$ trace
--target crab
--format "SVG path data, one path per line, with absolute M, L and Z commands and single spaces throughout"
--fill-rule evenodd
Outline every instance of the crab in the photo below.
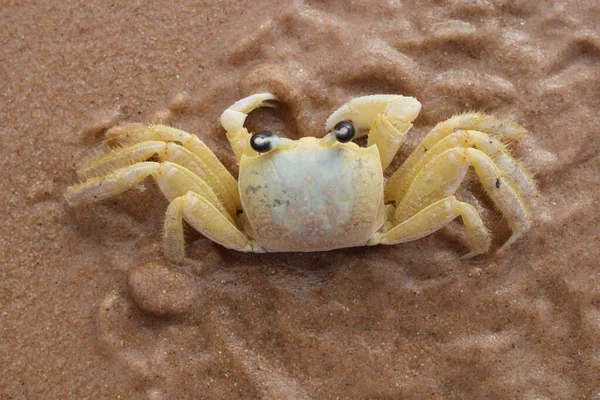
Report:
M 169 202 L 164 223 L 163 247 L 166 257 L 177 262 L 185 259 L 184 221 L 211 240 L 227 248 L 245 252 L 308 252 L 369 245 L 391 245 L 416 240 L 432 233 L 460 216 L 464 225 L 469 252 L 462 257 L 472 257 L 489 251 L 491 237 L 475 207 L 454 195 L 472 165 L 484 190 L 506 220 L 512 233 L 501 249 L 508 247 L 530 228 L 529 206 L 535 194 L 535 184 L 530 174 L 510 154 L 503 142 L 520 138 L 528 132 L 515 123 L 480 113 L 460 114 L 436 125 L 387 181 L 383 173 L 397 153 L 421 108 L 416 98 L 399 95 L 372 95 L 355 98 L 331 114 L 325 123 L 326 133 L 322 138 L 309 137 L 293 140 L 264 131 L 251 134 L 244 126 L 247 115 L 259 107 L 274 107 L 279 98 L 270 93 L 259 93 L 240 99 L 222 113 L 221 122 L 239 164 L 239 176 L 237 181 L 215 155 L 197 136 L 166 125 L 130 124 L 111 128 L 107 133 L 108 139 L 119 144 L 117 148 L 88 162 L 78 172 L 84 182 L 68 188 L 65 197 L 70 206 L 95 202 L 120 194 L 152 176 Z M 368 134 L 367 147 L 361 147 L 352 140 Z

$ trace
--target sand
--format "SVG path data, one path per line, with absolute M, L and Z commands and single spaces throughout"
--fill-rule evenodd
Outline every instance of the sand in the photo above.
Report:
M 93 2 L 5 2 L 0 9 L 0 203 L 2 207 L 0 278 L 0 399 L 600 399 L 600 225 L 599 201 L 600 3 L 589 1 L 293 1 L 280 5 L 271 1 Z M 518 121 L 531 132 L 513 150 L 536 174 L 540 193 L 532 208 L 533 228 L 503 255 L 494 252 L 511 233 L 472 178 L 458 195 L 474 204 L 495 236 L 491 254 L 464 261 L 458 258 L 467 251 L 460 223 L 405 245 L 356 248 L 319 253 L 254 255 L 227 250 L 189 231 L 190 262 L 178 267 L 163 260 L 160 244 L 161 225 L 167 203 L 151 180 L 119 197 L 93 205 L 70 209 L 62 197 L 67 186 L 77 182 L 75 170 L 99 150 L 106 128 L 126 122 L 165 122 L 199 135 L 235 175 L 238 167 L 217 118 L 233 101 L 258 90 L 276 92 L 288 105 L 251 116 L 248 125 L 255 130 L 267 128 L 293 138 L 322 134 L 326 116 L 354 96 L 378 93 L 397 93 L 418 97 L 424 108 L 403 149 L 387 172 L 388 176 L 434 124 L 462 111 L 481 110 Z

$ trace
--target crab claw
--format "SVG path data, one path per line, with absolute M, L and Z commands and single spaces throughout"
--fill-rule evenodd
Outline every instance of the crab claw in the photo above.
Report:
M 341 107 L 332 114 L 326 121 L 326 130 L 330 132 L 339 121 L 348 120 L 352 121 L 357 130 L 358 136 L 366 134 L 369 130 L 379 114 L 385 115 L 392 123 L 396 121 L 403 123 L 410 123 L 415 120 L 419 113 L 421 108 L 420 102 L 416 98 L 399 95 L 371 95 L 357 98 L 352 100 Z
M 341 121 L 350 121 L 354 127 L 357 138 L 369 133 L 368 146 L 376 145 L 379 150 L 382 168 L 387 168 L 402 144 L 408 131 L 412 127 L 412 123 L 419 113 L 421 108 L 420 102 L 414 98 L 400 95 L 371 95 L 357 98 L 352 100 L 335 111 L 326 122 L 326 128 L 329 132 Z
M 270 93 L 261 93 L 248 96 L 236 102 L 223 112 L 220 119 L 221 124 L 226 131 L 226 134 L 239 163 L 242 154 L 251 155 L 256 155 L 256 153 L 250 146 L 250 140 L 251 134 L 243 127 L 248 114 L 257 108 L 262 107 L 275 107 L 274 101 L 278 100 L 277 96 Z
M 261 93 L 259 94 L 251 95 L 236 102 L 222 113 L 220 121 L 225 130 L 229 132 L 235 132 L 242 129 L 246 118 L 250 112 L 260 107 L 276 107 L 271 101 L 277 101 L 278 97 L 270 93 Z

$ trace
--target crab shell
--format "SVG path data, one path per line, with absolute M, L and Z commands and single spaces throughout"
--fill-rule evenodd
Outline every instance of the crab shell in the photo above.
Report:
M 243 155 L 241 159 L 238 186 L 244 213 L 243 230 L 250 235 L 268 252 L 314 251 L 365 245 L 371 236 L 385 223 L 384 184 L 379 152 L 375 145 L 363 149 L 352 142 L 342 143 L 326 138 L 306 137 L 296 141 L 284 139 L 286 144 L 268 152 L 252 156 Z

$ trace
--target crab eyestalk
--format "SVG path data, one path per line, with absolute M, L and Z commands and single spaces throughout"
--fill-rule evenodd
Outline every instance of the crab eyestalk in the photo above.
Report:
M 356 134 L 356 130 L 352 122 L 344 120 L 337 123 L 331 131 L 323 139 L 325 145 L 330 146 L 334 145 L 336 142 L 345 143 L 352 141 Z
M 293 141 L 285 138 L 281 138 L 269 131 L 261 131 L 253 134 L 250 139 L 250 145 L 252 149 L 259 153 L 266 153 L 276 149 L 280 150 L 286 148 L 294 147 Z
M 273 138 L 276 137 L 272 132 L 268 131 L 262 131 L 254 133 L 251 137 L 250 144 L 253 149 L 259 153 L 263 153 L 267 152 L 271 150 L 273 146 L 272 145 Z

